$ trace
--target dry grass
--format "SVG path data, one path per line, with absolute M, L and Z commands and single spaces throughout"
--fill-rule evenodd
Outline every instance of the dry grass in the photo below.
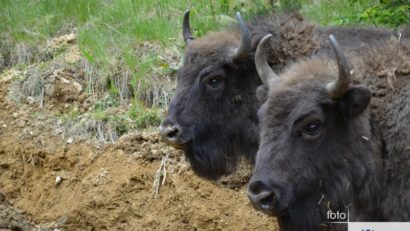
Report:
M 155 199 L 158 196 L 160 187 L 164 185 L 166 181 L 167 173 L 167 168 L 166 166 L 169 161 L 170 163 L 169 154 L 164 155 L 161 160 L 160 166 L 156 172 L 154 178 L 152 189 L 152 195 Z

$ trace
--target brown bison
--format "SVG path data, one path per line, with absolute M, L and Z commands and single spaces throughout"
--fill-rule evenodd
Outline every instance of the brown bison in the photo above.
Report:
M 330 46 L 326 38 L 330 32 L 339 36 L 343 45 L 360 44 L 372 37 L 376 40 L 387 38 L 395 34 L 391 31 L 382 29 L 344 28 L 320 28 L 304 21 L 299 14 L 276 15 L 256 18 L 250 21 L 247 25 L 238 13 L 239 28 L 233 27 L 223 31 L 212 32 L 201 38 L 193 39 L 189 23 L 189 11 L 186 11 L 183 22 L 183 35 L 186 45 L 184 61 L 178 72 L 176 92 L 169 106 L 168 114 L 160 126 L 160 132 L 165 140 L 172 144 L 185 150 L 186 155 L 193 169 L 198 175 L 211 179 L 215 179 L 232 171 L 236 167 L 238 158 L 244 156 L 253 162 L 258 146 L 259 131 L 256 111 L 259 106 L 255 90 L 261 83 L 255 68 L 254 57 L 256 47 L 262 37 L 270 32 L 274 35 L 267 49 L 270 64 L 277 70 L 281 70 L 283 66 L 299 58 L 328 52 Z
M 277 216 L 281 230 L 345 230 L 343 226 L 338 227 L 330 223 L 329 213 L 350 213 L 350 221 L 410 221 L 410 43 L 393 37 L 388 40 L 365 44 L 354 48 L 346 47 L 343 52 L 341 47 L 331 34 L 331 43 L 335 51 L 330 58 L 322 57 L 307 59 L 290 66 L 279 78 L 267 65 L 263 48 L 271 36 L 266 36 L 261 42 L 256 52 L 256 65 L 260 76 L 266 84 L 261 91 L 266 91 L 258 114 L 261 128 L 259 149 L 256 158 L 255 169 L 248 186 L 248 195 L 254 207 L 270 215 Z

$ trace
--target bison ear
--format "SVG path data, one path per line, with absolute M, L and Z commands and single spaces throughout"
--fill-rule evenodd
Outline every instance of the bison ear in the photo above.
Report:
M 353 116 L 353 117 L 358 115 L 364 111 L 366 109 L 370 102 L 371 96 L 371 92 L 367 87 L 359 86 L 351 86 L 345 93 L 341 99 L 340 104 L 341 107 L 343 111 L 344 111 L 349 115 Z
M 268 94 L 268 90 L 269 90 L 267 86 L 266 85 L 262 85 L 258 87 L 256 91 L 256 96 L 258 100 L 261 104 L 265 102 L 267 98 Z

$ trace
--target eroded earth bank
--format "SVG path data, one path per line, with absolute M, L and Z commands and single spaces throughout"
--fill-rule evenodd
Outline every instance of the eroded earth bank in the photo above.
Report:
M 78 88 L 78 77 L 75 71 L 59 67 L 59 71 L 53 71 L 52 94 L 44 95 L 46 102 L 40 109 L 36 100 L 29 97 L 16 104 L 12 97 L 16 76 L 12 70 L 4 72 L 0 79 L 0 230 L 236 230 L 276 230 L 275 220 L 255 211 L 250 205 L 245 192 L 245 184 L 249 176 L 249 169 L 241 170 L 236 176 L 223 179 L 218 182 L 205 181 L 194 175 L 184 158 L 183 153 L 163 143 L 155 131 L 132 132 L 124 135 L 114 142 L 96 142 L 71 136 L 63 136 L 61 129 L 53 116 L 66 107 L 68 103 L 77 103 L 80 111 L 87 106 L 87 100 Z

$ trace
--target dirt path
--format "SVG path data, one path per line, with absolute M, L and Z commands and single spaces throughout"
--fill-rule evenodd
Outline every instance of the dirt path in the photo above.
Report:
M 70 144 L 62 140 L 58 135 L 54 135 L 47 118 L 32 115 L 37 113 L 27 104 L 17 106 L 5 99 L 10 80 L 0 82 L 0 229 L 11 230 L 53 229 L 66 230 L 276 230 L 275 220 L 255 211 L 249 203 L 243 186 L 235 190 L 198 178 L 184 161 L 182 153 L 162 143 L 157 134 L 147 132 L 123 136 L 114 144 L 100 146 L 85 142 L 74 142 Z M 159 173 L 159 184 L 164 183 L 160 188 L 156 198 L 153 188 L 156 173 L 159 168 L 162 160 L 166 167 Z M 229 179 L 224 183 L 230 185 Z

